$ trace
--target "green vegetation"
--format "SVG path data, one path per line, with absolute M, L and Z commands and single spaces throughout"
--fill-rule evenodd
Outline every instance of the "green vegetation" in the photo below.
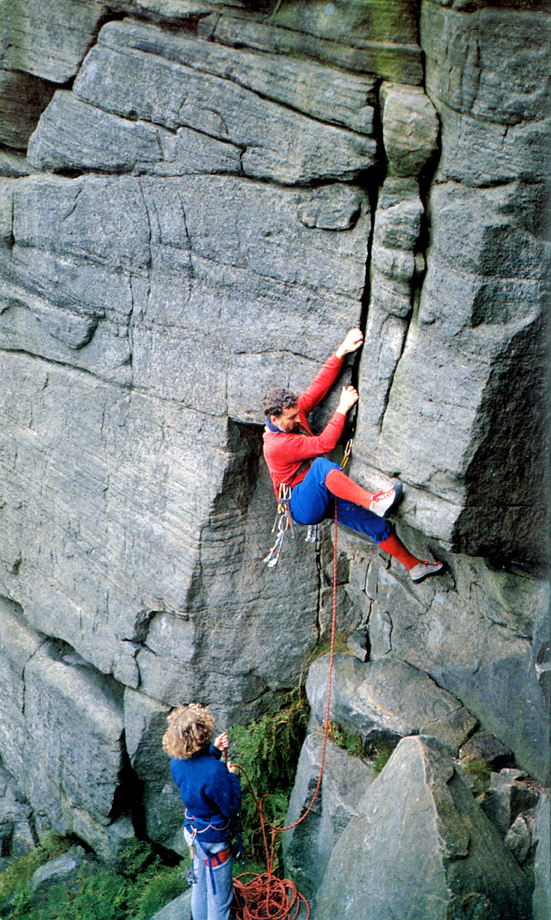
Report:
M 377 775 L 382 771 L 389 759 L 394 749 L 391 745 L 381 744 L 376 751 L 373 760 L 373 766 Z
M 284 822 L 290 795 L 294 782 L 296 767 L 306 732 L 309 710 L 305 696 L 300 688 L 290 694 L 285 707 L 245 726 L 235 726 L 232 730 L 232 741 L 236 749 L 231 759 L 245 769 L 258 802 L 264 796 L 270 796 L 264 803 L 264 812 L 269 821 L 276 826 L 281 826 Z M 246 871 L 265 871 L 265 853 L 260 819 L 255 801 L 246 778 L 240 770 L 243 792 L 243 802 L 240 814 L 243 827 L 244 854 L 247 860 Z M 277 836 L 273 871 L 281 866 L 280 835 Z M 268 827 L 268 843 L 271 843 L 271 832 Z
M 491 769 L 487 761 L 481 758 L 474 757 L 472 759 L 465 761 L 463 765 L 466 772 L 475 777 L 484 785 L 489 785 L 491 777 Z
M 346 751 L 349 755 L 371 761 L 377 776 L 384 768 L 397 744 L 389 741 L 379 740 L 364 743 L 361 735 L 347 732 L 336 723 L 330 721 L 328 736 L 330 740 Z
M 328 738 L 340 747 L 348 752 L 352 756 L 357 757 L 361 757 L 364 755 L 362 737 L 358 734 L 354 734 L 343 731 L 335 722 L 329 722 Z
M 309 657 L 307 667 L 309 667 L 317 660 L 321 657 L 330 653 L 331 647 L 331 635 L 327 636 L 318 643 Z M 334 654 L 350 654 L 347 643 L 347 639 L 340 635 L 335 636 L 334 649 Z
M 148 920 L 167 903 L 186 890 L 185 873 L 190 861 L 185 859 L 177 865 L 167 866 L 149 844 L 135 839 L 126 847 L 116 868 L 102 867 L 92 874 L 82 873 L 79 890 L 73 893 L 60 885 L 48 891 L 48 897 L 39 905 L 32 904 L 30 893 L 30 879 L 37 868 L 65 851 L 71 845 L 70 841 L 51 836 L 43 840 L 37 849 L 8 868 L 0 876 L 0 916 L 6 920 L 76 920 Z
M 39 867 L 51 859 L 60 855 L 68 849 L 70 842 L 64 839 L 51 835 L 44 839 L 36 849 L 7 868 L 0 875 L 0 916 L 7 917 L 18 917 L 24 915 L 19 913 L 10 913 L 11 909 L 19 905 L 29 893 L 29 884 L 33 874 Z

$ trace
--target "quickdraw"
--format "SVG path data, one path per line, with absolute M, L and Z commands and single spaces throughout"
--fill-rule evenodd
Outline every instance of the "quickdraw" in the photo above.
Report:
M 351 437 L 348 441 L 345 447 L 344 453 L 340 465 L 341 469 L 344 470 L 349 460 L 352 450 L 353 444 L 353 440 Z
M 289 529 L 294 539 L 294 528 L 290 510 L 291 487 L 287 484 L 281 483 L 279 488 L 277 512 L 273 527 L 271 533 L 277 533 L 275 542 L 268 554 L 263 561 L 271 568 L 275 567 L 279 559 L 285 535 Z
M 307 534 L 305 540 L 306 543 L 316 543 L 317 539 L 318 531 L 318 525 L 308 525 Z

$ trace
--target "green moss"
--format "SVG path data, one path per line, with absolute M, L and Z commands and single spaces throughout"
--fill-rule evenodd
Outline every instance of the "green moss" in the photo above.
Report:
M 4 870 L 0 875 L 0 915 L 6 916 L 5 910 L 7 905 L 21 899 L 28 890 L 30 881 L 34 873 L 39 867 L 55 857 L 60 855 L 69 848 L 70 842 L 54 835 L 49 835 L 43 839 L 37 848 Z
M 491 776 L 491 770 L 487 762 L 481 758 L 474 758 L 464 763 L 464 768 L 466 772 L 482 780 L 489 780 Z
M 362 738 L 359 734 L 354 734 L 343 731 L 335 722 L 330 722 L 328 732 L 329 739 L 346 751 L 352 756 L 360 757 L 364 754 Z
M 377 750 L 373 759 L 373 766 L 376 774 L 378 775 L 386 765 L 394 749 L 389 745 L 383 744 Z
M 477 758 L 475 757 L 465 762 L 464 765 L 465 772 L 475 777 L 485 784 L 490 782 L 491 774 L 491 769 L 487 762 L 481 758 Z
M 331 649 L 331 637 L 329 636 L 324 639 L 315 647 L 308 660 L 308 667 L 315 661 L 324 655 L 329 654 Z M 334 654 L 349 653 L 349 650 L 347 646 L 347 640 L 342 636 L 337 635 L 335 639 Z
M 60 885 L 50 890 L 44 903 L 35 906 L 30 897 L 30 881 L 37 868 L 69 848 L 71 841 L 48 836 L 35 851 L 17 862 L 0 875 L 0 916 L 9 920 L 76 920 L 148 920 L 166 904 L 184 891 L 186 886 L 184 879 L 190 860 L 183 860 L 177 866 L 165 864 L 148 843 L 135 839 L 124 849 L 118 867 L 103 867 L 93 874 L 81 873 L 80 884 L 76 892 L 69 891 Z

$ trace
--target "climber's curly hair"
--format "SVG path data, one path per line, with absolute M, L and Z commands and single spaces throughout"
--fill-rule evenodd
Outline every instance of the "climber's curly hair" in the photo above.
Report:
M 263 406 L 264 414 L 269 417 L 273 415 L 277 417 L 281 416 L 284 409 L 293 407 L 297 404 L 298 398 L 292 391 L 286 388 L 272 388 L 266 395 L 263 400 Z
M 215 723 L 215 719 L 209 711 L 199 704 L 193 703 L 186 705 L 182 705 L 173 710 L 167 717 L 169 727 L 163 737 L 162 745 L 164 750 L 170 757 L 180 759 L 188 759 L 202 753 L 208 752 Z

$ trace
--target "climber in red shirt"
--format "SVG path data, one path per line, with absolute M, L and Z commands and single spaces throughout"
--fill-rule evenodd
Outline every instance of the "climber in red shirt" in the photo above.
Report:
M 324 456 L 335 448 L 343 431 L 347 413 L 358 400 L 358 393 L 353 386 L 343 387 L 340 400 L 334 415 L 319 436 L 313 435 L 308 423 L 308 415 L 323 399 L 341 371 L 345 354 L 357 351 L 363 343 L 363 333 L 358 329 L 351 329 L 333 355 L 325 363 L 309 387 L 298 397 L 287 388 L 273 388 L 262 401 L 265 414 L 264 453 L 277 497 L 282 483 L 291 487 L 290 510 L 293 520 L 300 524 L 316 524 L 333 514 L 334 500 L 338 497 L 338 518 L 340 523 L 370 538 L 407 567 L 412 580 L 416 583 L 442 570 L 442 563 L 423 561 L 413 556 L 395 534 L 385 516 L 398 501 L 402 491 L 402 484 L 398 482 L 388 490 L 370 493 L 349 479 L 338 466 Z

